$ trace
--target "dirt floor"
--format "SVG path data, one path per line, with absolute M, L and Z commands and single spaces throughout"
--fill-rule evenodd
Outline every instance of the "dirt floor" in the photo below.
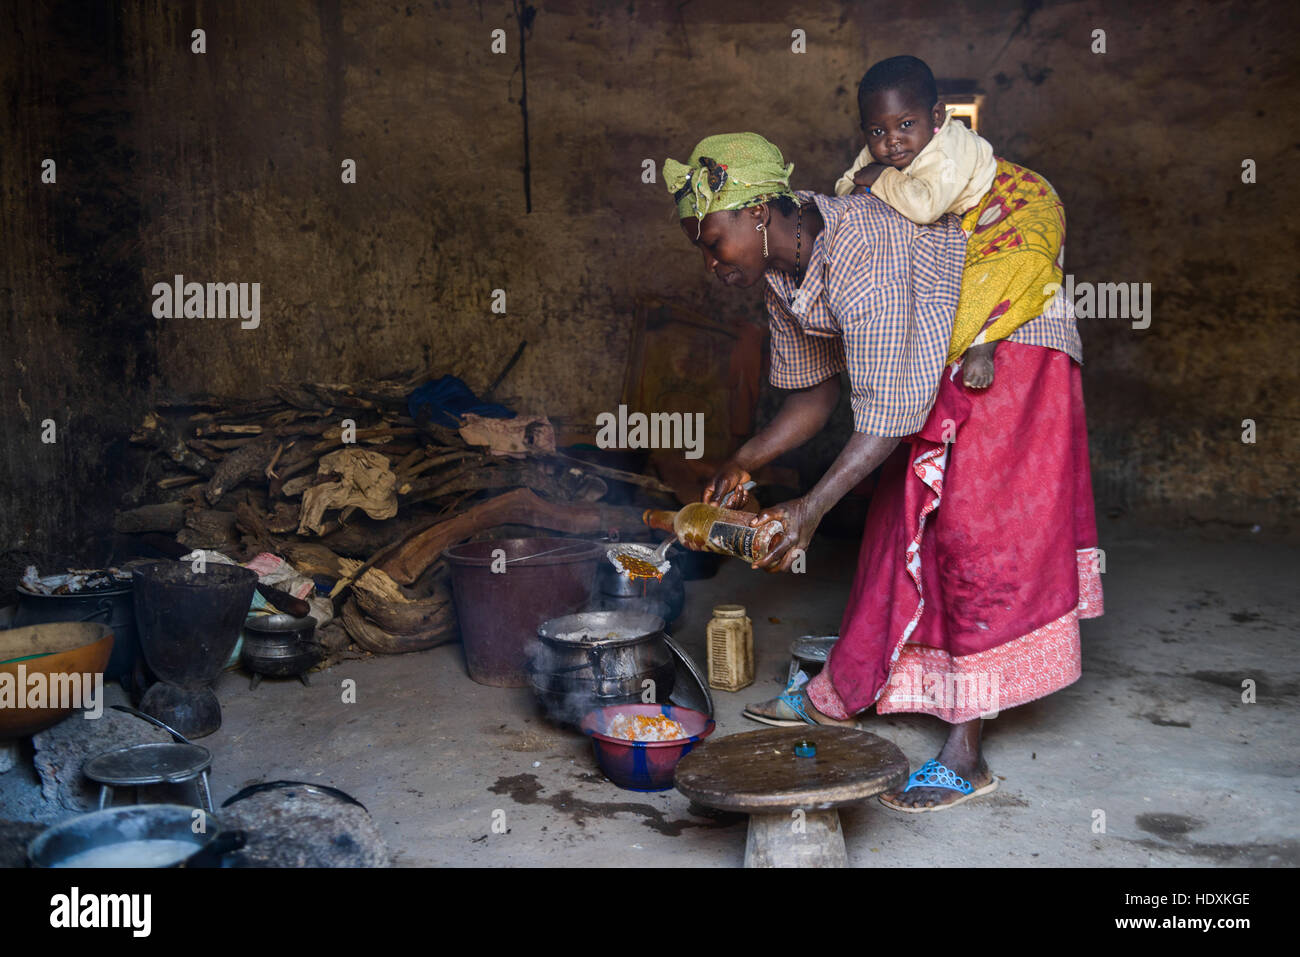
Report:
M 1300 670 L 1296 665 L 1297 547 L 1265 542 L 1248 530 L 1154 532 L 1104 524 L 1106 616 L 1083 623 L 1084 675 L 1075 686 L 1004 714 L 986 724 L 986 756 L 1001 782 L 999 792 L 943 814 L 902 815 L 872 802 L 842 811 L 850 862 L 856 866 L 1041 865 L 1283 866 L 1300 864 L 1300 749 L 1294 729 L 1300 718 Z M 372 812 L 399 866 L 696 866 L 738 866 L 744 858 L 745 818 L 701 813 L 676 791 L 648 794 L 620 790 L 601 776 L 585 738 L 550 727 L 538 714 L 529 690 L 485 687 L 468 680 L 458 643 L 416 655 L 366 659 L 314 675 L 309 689 L 294 681 L 268 681 L 252 692 L 243 673 L 226 673 L 218 686 L 226 723 L 202 743 L 215 752 L 212 785 L 217 804 L 248 783 L 283 778 L 332 784 L 358 797 Z M 754 622 L 759 678 L 741 693 L 715 692 L 719 736 L 758 728 L 739 715 L 744 703 L 777 694 L 787 672 L 789 641 L 802 634 L 835 634 L 857 546 L 848 542 L 818 542 L 805 576 L 772 578 L 730 561 L 713 580 L 688 583 L 686 610 L 673 632 L 702 662 L 704 624 L 714 603 L 743 602 Z M 944 727 L 931 718 L 871 715 L 865 726 L 899 745 L 914 766 L 936 755 Z M 27 747 L 22 765 L 0 776 L 0 818 L 49 821 L 67 814 L 41 804 Z M 356 681 L 356 704 L 342 704 L 341 682 Z M 1242 703 L 1243 680 L 1254 680 L 1257 702 Z M 493 814 L 504 811 L 506 833 L 493 833 Z

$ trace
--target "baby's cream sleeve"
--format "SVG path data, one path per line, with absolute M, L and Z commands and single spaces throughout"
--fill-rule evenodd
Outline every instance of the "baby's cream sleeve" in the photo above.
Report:
M 835 195 L 842 196 L 850 194 L 855 187 L 853 180 L 854 175 L 874 160 L 867 147 L 863 147 L 852 165 L 837 181 L 835 185 Z
M 956 159 L 946 151 L 936 137 L 932 144 L 936 148 L 923 151 L 904 172 L 891 167 L 884 169 L 871 187 L 871 192 L 912 221 L 918 223 L 933 223 L 945 213 L 966 187 L 970 171 L 959 169 Z

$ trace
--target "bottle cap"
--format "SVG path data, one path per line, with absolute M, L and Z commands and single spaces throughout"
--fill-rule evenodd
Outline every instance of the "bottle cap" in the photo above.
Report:
M 713 612 L 714 617 L 723 618 L 741 618 L 745 616 L 745 607 L 737 604 L 714 605 Z

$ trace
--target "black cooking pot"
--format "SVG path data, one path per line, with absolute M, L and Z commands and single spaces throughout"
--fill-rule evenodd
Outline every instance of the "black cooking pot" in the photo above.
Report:
M 254 676 L 251 687 L 255 687 L 263 675 L 275 677 L 298 677 L 306 684 L 306 673 L 323 659 L 323 650 L 318 640 L 314 637 L 315 619 L 309 616 L 300 618 L 284 614 L 250 616 L 245 622 L 241 662 Z
M 69 858 L 89 850 L 135 841 L 174 841 L 192 845 L 193 850 L 157 867 L 218 867 L 223 854 L 242 848 L 247 840 L 243 831 L 221 831 L 218 818 L 197 808 L 168 804 L 154 804 L 116 807 L 77 816 L 48 828 L 32 841 L 28 849 L 28 859 L 34 867 L 49 868 L 65 866 Z M 195 834 L 193 828 L 199 814 L 203 815 L 204 832 Z M 107 866 L 130 867 L 130 862 Z
M 49 595 L 32 592 L 20 584 L 15 587 L 19 597 L 18 608 L 13 621 L 13 627 L 68 621 L 85 621 L 107 624 L 114 634 L 113 650 L 104 672 L 105 680 L 130 678 L 139 649 L 132 585 L 129 581 L 118 587 L 60 595 Z

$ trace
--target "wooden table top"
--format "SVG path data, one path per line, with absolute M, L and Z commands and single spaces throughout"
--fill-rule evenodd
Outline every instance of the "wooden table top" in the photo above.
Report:
M 706 740 L 680 761 L 675 773 L 675 785 L 685 796 L 709 808 L 744 813 L 789 811 L 798 808 L 817 810 L 858 802 L 906 782 L 909 762 L 896 745 L 874 734 L 847 728 L 806 726 L 794 728 L 770 728 Z M 816 755 L 808 759 L 794 755 L 794 745 L 804 739 L 816 745 Z

